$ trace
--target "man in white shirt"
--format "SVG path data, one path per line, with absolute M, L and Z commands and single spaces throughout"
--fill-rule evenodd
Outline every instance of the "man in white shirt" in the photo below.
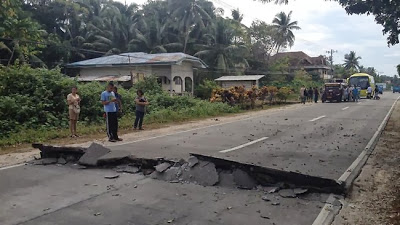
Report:
M 370 85 L 367 89 L 367 97 L 369 100 L 372 96 L 372 88 Z

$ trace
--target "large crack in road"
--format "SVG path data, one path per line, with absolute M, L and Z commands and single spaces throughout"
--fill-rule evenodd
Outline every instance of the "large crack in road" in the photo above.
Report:
M 73 163 L 77 162 L 83 166 L 98 167 L 117 168 L 117 171 L 126 172 L 132 171 L 136 172 L 140 172 L 153 178 L 173 183 L 192 183 L 204 186 L 212 186 L 219 185 L 232 187 L 242 189 L 253 189 L 260 185 L 264 187 L 274 187 L 276 192 L 282 189 L 280 193 L 286 197 L 295 197 L 308 191 L 315 192 L 341 194 L 345 193 L 344 185 L 334 180 L 330 179 L 307 175 L 295 172 L 290 172 L 237 162 L 220 158 L 192 153 L 190 157 L 186 160 L 182 159 L 172 161 L 162 158 L 154 159 L 150 159 L 135 157 L 128 152 L 113 152 L 109 149 L 94 142 L 89 148 L 60 147 L 37 144 L 32 145 L 41 150 L 42 159 L 33 163 L 38 164 L 53 164 L 61 162 L 69 162 Z

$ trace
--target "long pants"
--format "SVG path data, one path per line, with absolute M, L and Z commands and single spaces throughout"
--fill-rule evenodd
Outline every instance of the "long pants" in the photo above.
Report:
M 139 124 L 139 128 L 142 128 L 143 121 L 144 115 L 145 113 L 140 111 L 136 111 L 136 118 L 134 124 L 134 128 L 137 128 Z
M 301 103 L 305 104 L 306 100 L 306 98 L 308 97 L 304 96 L 299 97 L 301 98 Z
M 317 103 L 318 101 L 319 96 L 318 95 L 314 95 L 314 102 Z
M 106 115 L 106 123 L 107 133 L 109 140 L 117 140 L 118 138 L 118 119 L 117 112 L 107 112 Z

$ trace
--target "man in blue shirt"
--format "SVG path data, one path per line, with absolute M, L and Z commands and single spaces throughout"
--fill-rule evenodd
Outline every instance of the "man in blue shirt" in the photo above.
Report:
M 101 101 L 104 107 L 104 111 L 106 115 L 106 124 L 107 134 L 110 142 L 122 141 L 123 140 L 118 137 L 118 122 L 116 102 L 118 101 L 113 91 L 114 86 L 113 83 L 108 83 L 106 91 L 101 92 Z

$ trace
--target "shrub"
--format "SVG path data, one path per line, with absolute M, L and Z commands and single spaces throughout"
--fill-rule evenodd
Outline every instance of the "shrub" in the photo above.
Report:
M 212 91 L 219 88 L 218 84 L 214 81 L 210 80 L 204 80 L 199 86 L 195 88 L 195 96 L 202 99 L 207 99 L 207 100 L 211 98 L 211 95 Z
M 276 96 L 277 96 L 277 98 L 281 101 L 285 101 L 286 103 L 286 101 L 292 92 L 288 87 L 283 87 L 279 89 Z
M 11 145 L 27 142 L 41 141 L 68 136 L 68 106 L 65 98 L 70 92 L 72 86 L 77 85 L 79 94 L 82 100 L 81 105 L 80 121 L 78 127 L 80 134 L 91 134 L 102 131 L 103 113 L 100 97 L 101 92 L 105 90 L 105 85 L 97 82 L 80 83 L 60 73 L 58 69 L 51 70 L 43 69 L 34 69 L 27 66 L 13 66 L 9 67 L 0 67 L 0 113 L 0 146 Z M 131 89 L 118 88 L 118 92 L 122 95 L 124 115 L 121 119 L 120 128 L 129 128 L 134 118 L 136 90 L 141 89 L 145 91 L 145 95 L 150 101 L 146 123 L 162 123 L 174 121 L 182 121 L 195 118 L 199 118 L 237 112 L 240 110 L 236 107 L 231 107 L 222 103 L 213 103 L 187 96 L 180 96 L 172 97 L 167 93 L 163 92 L 155 77 L 151 77 L 139 82 Z M 215 86 L 212 81 L 204 85 L 208 87 Z

